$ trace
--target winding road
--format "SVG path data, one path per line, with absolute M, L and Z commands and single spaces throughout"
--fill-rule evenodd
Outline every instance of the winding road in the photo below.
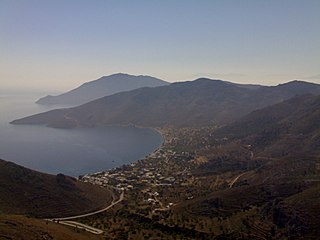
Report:
M 74 221 L 69 221 L 71 220 L 86 217 L 90 216 L 106 211 L 122 201 L 123 201 L 124 197 L 124 192 L 121 192 L 119 199 L 116 201 L 113 200 L 111 204 L 104 208 L 100 210 L 95 211 L 90 213 L 79 215 L 67 217 L 60 218 L 46 219 L 45 220 L 61 224 L 74 227 L 79 229 L 83 229 L 94 234 L 102 234 L 103 232 L 102 230 L 95 228 L 85 224 Z
M 229 188 L 232 188 L 234 184 L 238 181 L 239 178 L 243 176 L 243 175 L 247 173 L 248 172 L 244 172 L 244 173 L 239 174 L 236 178 L 231 181 L 231 183 L 229 183 Z

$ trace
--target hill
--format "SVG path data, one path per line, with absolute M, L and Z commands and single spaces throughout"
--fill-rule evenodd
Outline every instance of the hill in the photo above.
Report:
M 208 180 L 205 184 L 210 186 L 210 179 L 220 179 L 221 184 L 215 184 L 216 189 L 211 191 L 204 196 L 195 198 L 192 202 L 180 205 L 175 211 L 181 212 L 187 209 L 192 216 L 223 217 L 223 225 L 230 225 L 224 230 L 223 237 L 237 238 L 241 236 L 273 239 L 291 238 L 296 239 L 313 239 L 320 234 L 318 227 L 320 223 L 318 216 L 320 212 L 319 198 L 320 178 L 320 163 L 319 159 L 320 153 L 320 96 L 305 95 L 293 98 L 275 105 L 258 110 L 229 125 L 215 131 L 207 144 L 211 146 L 197 152 L 201 155 L 206 156 L 207 162 L 199 166 L 194 173 Z M 222 179 L 228 179 L 223 183 Z
M 259 110 L 253 112 L 232 124 L 216 131 L 216 136 L 225 137 L 232 139 L 241 139 L 251 143 L 252 147 L 258 151 L 263 151 L 265 155 L 268 152 L 274 156 L 281 156 L 299 152 L 304 152 L 316 154 L 320 154 L 320 151 L 318 147 L 320 143 L 320 131 L 319 127 L 320 117 L 320 96 L 306 95 L 301 95 L 275 105 Z
M 153 88 L 142 88 L 101 98 L 83 105 L 73 108 L 59 110 L 55 110 L 13 121 L 12 124 L 45 124 L 52 127 L 68 128 L 71 127 L 92 127 L 100 125 L 117 124 L 132 124 L 142 126 L 154 127 L 171 126 L 178 127 L 204 125 L 211 123 L 218 124 L 227 124 L 253 111 L 282 101 L 293 97 L 298 94 L 304 94 L 309 93 L 320 94 L 320 85 L 301 81 L 293 81 L 288 83 L 270 87 L 264 86 L 253 86 L 234 84 L 219 80 L 199 79 L 197 80 L 188 82 L 174 83 L 170 85 Z
M 77 105 L 83 104 L 90 101 L 106 96 L 114 94 L 120 92 L 127 91 L 143 87 L 153 87 L 167 85 L 168 83 L 162 80 L 153 77 L 147 76 L 136 76 L 125 74 L 119 73 L 108 76 L 104 76 L 96 80 L 85 83 L 78 87 L 72 90 L 57 96 L 47 96 L 40 99 L 35 103 L 42 104 L 48 104 Z
M 108 205 L 112 200 L 112 194 L 106 189 L 100 188 L 96 186 L 78 181 L 74 178 L 59 174 L 55 176 L 34 171 L 4 160 L 0 160 L 0 194 L 1 192 L 0 205 L 1 213 L 12 214 L 17 214 L 28 215 L 38 217 L 55 217 L 70 216 L 95 210 L 100 209 Z
M 77 230 L 70 228 L 51 222 L 47 222 L 43 220 L 22 216 L 16 215 L 6 215 L 0 214 L 0 239 L 12 239 L 16 240 L 33 239 L 47 239 L 66 240 L 64 239 L 73 240 L 78 240 L 103 239 L 103 237 L 92 234 L 86 232 L 81 230 Z

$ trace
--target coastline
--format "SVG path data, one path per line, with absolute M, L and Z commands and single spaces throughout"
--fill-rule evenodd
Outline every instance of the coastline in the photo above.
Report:
M 101 125 L 96 127 L 107 127 L 104 134 L 104 129 L 99 130 L 95 130 L 95 127 L 89 128 L 63 129 L 59 129 L 43 126 L 45 125 L 21 125 L 17 126 L 9 124 L 7 115 L 4 115 L 1 121 L 5 123 L 1 130 L 3 137 L 1 144 L 1 158 L 12 161 L 17 164 L 37 171 L 55 175 L 59 173 L 75 177 L 86 174 L 111 169 L 135 162 L 158 150 L 164 144 L 164 135 L 154 128 L 148 127 L 129 125 Z M 10 151 L 10 138 L 18 150 Z M 30 151 L 23 154 L 25 147 Z M 32 141 L 29 140 L 32 134 Z M 55 155 L 58 154 L 58 159 Z M 108 129 L 110 127 L 110 134 Z M 90 133 L 92 129 L 93 133 Z
M 145 160 L 149 157 L 156 154 L 164 147 L 167 141 L 167 139 L 164 132 L 163 133 L 163 128 L 157 127 L 147 127 L 139 126 L 132 124 L 125 125 L 117 124 L 113 124 L 111 125 L 105 125 L 105 127 L 131 127 L 145 129 L 149 129 L 159 134 L 162 138 L 162 142 L 158 148 L 139 159 L 133 161 L 125 164 L 120 165 L 116 167 L 108 169 L 101 169 L 100 171 L 92 173 L 88 173 L 80 175 L 77 178 L 87 175 L 93 175 L 100 174 L 100 173 L 114 170 L 123 166 L 128 166 L 132 164 L 136 164 L 138 161 Z
M 160 149 L 165 142 L 165 136 L 160 130 L 154 127 L 143 126 L 131 124 L 112 124 L 92 126 L 93 127 L 78 126 L 75 128 L 55 128 L 41 124 L 25 124 L 13 125 L 8 123 L 14 119 L 43 111 L 43 107 L 46 110 L 51 110 L 52 106 L 48 107 L 35 105 L 33 93 L 30 98 L 28 95 L 26 102 L 24 97 L 18 99 L 14 98 L 14 104 L 19 106 L 18 111 L 14 111 L 3 104 L 12 103 L 12 96 L 3 98 L 7 101 L 2 102 L 1 108 L 4 113 L 1 119 L 0 124 L 3 124 L 1 134 L 5 136 L 1 143 L 3 149 L 6 144 L 6 140 L 13 136 L 16 140 L 14 144 L 23 151 L 24 147 L 29 149 L 33 148 L 36 153 L 32 157 L 27 154 L 19 154 L 23 157 L 17 157 L 15 153 L 7 152 L 6 150 L 2 151 L 1 158 L 12 161 L 15 163 L 33 170 L 54 175 L 60 173 L 75 177 L 88 173 L 92 174 L 98 171 L 102 171 L 129 164 L 144 158 Z M 133 145 L 132 149 L 139 149 L 139 143 L 145 151 L 139 150 L 140 154 L 131 154 L 131 149 L 121 148 L 120 152 L 128 151 L 128 154 L 108 155 L 108 145 L 104 148 L 106 152 L 104 157 L 99 154 L 92 154 L 91 148 L 87 150 L 91 152 L 92 157 L 85 155 L 89 166 L 91 163 L 93 167 L 85 166 L 89 168 L 82 168 L 82 158 L 77 159 L 78 153 L 82 153 L 84 148 L 76 147 L 86 141 L 77 142 L 76 135 L 78 130 L 86 129 L 88 130 L 100 127 L 127 127 L 129 132 L 135 130 L 130 130 L 130 127 L 138 129 L 148 129 L 146 136 L 139 134 L 141 143 L 134 140 L 127 143 Z M 62 150 L 58 150 L 60 158 L 56 159 L 51 159 L 50 155 L 55 156 L 50 150 L 52 143 L 58 149 L 62 148 Z M 95 164 L 90 158 L 102 160 L 111 164 Z M 60 164 L 59 160 L 61 157 L 68 161 Z M 39 164 L 35 163 L 38 156 L 42 160 Z M 45 162 L 56 161 L 52 166 Z M 32 134 L 34 140 L 30 141 L 29 136 Z M 67 148 L 68 141 L 72 146 Z M 62 133 L 71 129 L 70 133 Z M 35 137 L 38 130 L 39 138 Z M 114 143 L 113 150 L 117 147 Z M 46 150 L 41 153 L 41 148 Z M 55 139 L 63 139 L 56 142 Z M 121 142 L 116 140 L 117 143 L 122 144 Z M 47 151 L 45 145 L 49 146 Z M 37 142 L 37 138 L 42 140 Z M 45 136 L 54 136 L 52 138 Z M 25 138 L 24 142 L 20 140 Z M 38 149 L 35 147 L 42 146 Z M 64 145 L 60 144 L 64 141 Z M 48 139 L 52 142 L 47 142 Z M 68 154 L 65 156 L 61 154 Z M 77 162 L 73 161 L 74 158 Z M 8 146 L 6 149 L 10 149 Z

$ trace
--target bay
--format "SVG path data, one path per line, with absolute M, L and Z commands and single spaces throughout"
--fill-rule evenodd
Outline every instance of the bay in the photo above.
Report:
M 34 103 L 39 96 L 35 95 L 18 94 L 0 94 L 0 158 L 6 160 L 11 161 L 23 166 L 36 170 L 53 174 L 61 173 L 74 176 L 101 171 L 109 169 L 133 162 L 144 157 L 159 147 L 162 143 L 163 139 L 161 135 L 153 129 L 143 128 L 139 128 L 132 126 L 125 127 L 117 126 L 110 126 L 88 129 L 56 129 L 43 126 L 29 125 L 12 125 L 8 123 L 15 119 L 56 108 L 65 107 L 67 106 L 47 106 L 39 105 Z

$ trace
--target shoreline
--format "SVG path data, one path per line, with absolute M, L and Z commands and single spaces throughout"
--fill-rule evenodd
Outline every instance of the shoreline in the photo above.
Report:
M 83 176 L 88 175 L 93 175 L 109 171 L 114 170 L 123 166 L 128 166 L 132 164 L 136 164 L 139 161 L 147 159 L 147 157 L 151 156 L 151 155 L 155 154 L 163 148 L 167 141 L 164 132 L 163 133 L 160 127 L 148 127 L 138 126 L 133 124 L 125 125 L 120 125 L 114 124 L 112 125 L 106 125 L 103 127 L 131 127 L 143 129 L 149 129 L 159 134 L 162 138 L 163 139 L 162 142 L 158 148 L 146 155 L 141 158 L 140 158 L 129 163 L 123 164 L 119 166 L 108 169 L 104 169 L 97 172 L 91 173 L 87 173 L 80 175 L 76 177 L 78 179 Z
M 148 156 L 158 150 L 165 143 L 165 138 L 161 131 L 152 127 L 147 127 L 130 124 L 122 124 L 102 125 L 90 128 L 85 127 L 74 129 L 59 129 L 48 127 L 42 124 L 41 125 L 27 124 L 23 126 L 15 127 L 5 121 L 6 125 L 3 129 L 4 135 L 17 136 L 20 130 L 23 137 L 34 129 L 37 131 L 39 138 L 45 141 L 26 142 L 26 146 L 34 149 L 37 153 L 32 159 L 27 152 L 22 158 L 13 153 L 12 156 L 5 156 L 6 151 L 4 151 L 1 158 L 5 159 L 32 170 L 48 174 L 55 175 L 61 173 L 73 177 L 78 177 L 85 174 L 92 174 L 100 171 L 104 171 L 133 163 Z M 53 142 L 59 152 L 60 146 L 64 155 L 60 156 L 67 161 L 63 164 L 59 159 L 55 159 L 57 164 L 51 165 L 45 163 L 53 158 L 50 149 L 51 149 L 49 140 Z M 89 137 L 84 141 L 79 140 L 80 144 L 84 143 L 90 147 L 83 146 L 88 153 L 78 159 L 78 153 L 82 151 L 78 145 L 73 146 L 74 143 L 78 143 L 76 137 L 78 131 L 83 132 L 81 139 L 85 139 L 87 132 Z M 97 139 L 101 144 L 94 139 L 91 142 L 90 136 L 100 131 L 100 126 L 102 131 L 106 131 L 106 134 L 98 134 Z M 47 152 L 37 152 L 36 144 L 43 146 L 43 149 L 49 149 Z M 115 133 L 116 141 L 108 137 L 109 133 L 108 128 Z M 44 161 L 39 165 L 34 164 L 35 160 L 39 155 Z M 69 136 L 64 141 L 65 145 L 61 145 L 61 141 L 54 141 L 63 136 Z M 103 144 L 105 138 L 113 147 L 109 148 L 107 144 Z M 44 136 L 48 136 L 49 132 L 53 137 L 42 137 L 40 133 L 45 133 Z M 97 154 L 93 151 L 97 149 L 89 144 L 99 147 Z M 119 145 L 119 150 L 117 150 L 117 143 L 121 144 L 124 143 L 123 147 Z M 97 161 L 91 161 L 92 157 L 96 156 Z M 72 145 L 70 149 L 66 144 Z M 18 140 L 18 146 L 22 145 Z M 136 137 L 141 140 L 136 141 Z M 90 134 L 91 130 L 94 133 Z

